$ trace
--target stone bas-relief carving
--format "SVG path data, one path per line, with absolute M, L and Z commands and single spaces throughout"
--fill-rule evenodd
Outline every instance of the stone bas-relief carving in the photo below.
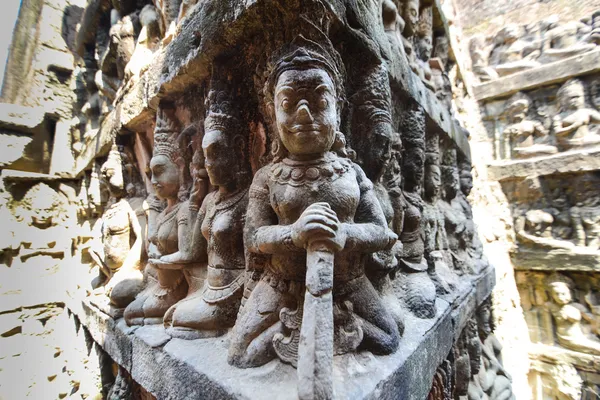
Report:
M 559 105 L 559 113 L 554 119 L 553 126 L 557 141 L 560 147 L 567 150 L 581 147 L 600 144 L 600 135 L 595 132 L 590 132 L 589 124 L 600 124 L 600 111 L 585 107 L 585 92 L 583 84 L 580 80 L 574 79 L 566 82 L 559 90 L 557 94 Z
M 137 194 L 133 179 L 137 172 L 129 155 L 121 148 L 113 146 L 106 161 L 101 168 L 102 181 L 110 196 L 102 217 L 102 223 L 97 225 L 100 229 L 98 247 L 89 251 L 92 258 L 100 270 L 100 274 L 92 283 L 93 288 L 103 285 L 102 290 L 110 298 L 111 316 L 121 315 L 124 308 L 132 301 L 142 288 L 143 280 L 142 270 L 145 262 L 146 213 L 144 200 L 140 197 L 132 197 Z
M 535 68 L 542 65 L 558 61 L 592 51 L 597 49 L 598 40 L 597 13 L 590 18 L 577 21 L 559 22 L 559 17 L 555 15 L 541 21 L 523 26 L 511 23 L 498 31 L 494 37 L 487 40 L 489 46 L 483 37 L 479 36 L 472 38 L 469 47 L 473 74 L 482 82 L 488 81 L 519 72 Z
M 587 354 L 598 356 L 600 347 L 599 331 L 600 315 L 598 307 L 598 274 L 543 272 L 520 272 L 516 279 L 530 330 L 531 341 L 563 347 L 561 348 Z
M 554 250 L 574 255 L 599 255 L 600 245 L 598 240 L 600 223 L 600 206 L 598 202 L 598 178 L 592 173 L 566 175 L 563 179 L 551 177 L 540 179 L 540 187 L 529 189 L 529 194 L 525 191 L 519 194 L 511 196 L 514 202 L 513 211 L 514 227 L 519 248 L 527 249 Z M 526 197 L 531 195 L 535 200 Z
M 467 351 L 469 359 L 469 365 L 472 376 L 467 388 L 467 396 L 468 400 L 490 399 L 499 399 L 516 400 L 515 396 L 512 392 L 510 374 L 503 368 L 501 353 L 502 347 L 499 341 L 492 333 L 493 329 L 491 302 L 488 298 L 476 312 L 476 320 L 471 322 L 471 326 L 466 327 L 462 335 L 466 334 L 470 339 L 467 344 Z
M 547 131 L 541 122 L 537 121 L 528 120 L 527 117 L 531 101 L 524 93 L 518 93 L 507 100 L 506 113 L 509 124 L 505 129 L 504 136 L 511 139 L 512 158 L 526 158 L 541 155 L 546 155 L 555 154 L 557 151 L 556 147 L 549 144 L 549 137 Z
M 502 113 L 499 102 L 488 105 L 489 118 L 499 122 L 489 127 L 499 139 L 496 150 L 497 157 L 508 159 L 520 159 L 550 156 L 559 152 L 582 150 L 600 147 L 600 112 L 597 108 L 598 79 L 594 76 L 578 79 L 572 79 L 559 86 L 537 88 L 527 93 L 519 92 L 506 100 L 502 106 Z M 589 99 L 590 104 L 585 100 Z

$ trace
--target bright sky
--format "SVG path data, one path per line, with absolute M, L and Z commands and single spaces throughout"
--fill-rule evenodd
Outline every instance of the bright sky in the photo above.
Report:
M 21 0 L 0 0 L 0 10 L 1 8 L 0 17 L 0 88 L 2 87 L 6 62 L 14 28 Z

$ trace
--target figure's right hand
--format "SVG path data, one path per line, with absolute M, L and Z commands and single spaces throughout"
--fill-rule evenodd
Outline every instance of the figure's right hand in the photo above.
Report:
M 292 241 L 298 248 L 306 248 L 309 243 L 321 241 L 328 242 L 340 235 L 341 225 L 335 212 L 333 211 L 328 203 L 321 202 L 315 203 L 306 208 L 300 217 L 291 227 L 291 235 Z

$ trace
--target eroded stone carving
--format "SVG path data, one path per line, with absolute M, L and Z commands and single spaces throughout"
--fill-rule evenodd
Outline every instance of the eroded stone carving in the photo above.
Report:
M 598 31 L 597 12 L 591 18 L 560 23 L 557 14 L 546 19 L 523 26 L 511 23 L 498 31 L 493 39 L 493 48 L 489 52 L 483 36 L 476 36 L 471 39 L 470 46 L 472 69 L 477 78 L 483 82 L 541 66 L 541 65 L 558 61 L 595 50 L 598 42 Z
M 499 399 L 515 400 L 516 398 L 512 391 L 511 378 L 502 365 L 501 351 L 502 347 L 499 341 L 492 333 L 493 327 L 492 323 L 491 302 L 488 298 L 479 308 L 476 313 L 477 321 L 475 325 L 477 330 L 473 338 L 472 345 L 472 350 L 469 354 L 471 363 L 473 376 L 468 386 L 468 400 L 491 399 Z M 465 330 L 469 330 L 468 326 Z
M 585 146 L 596 145 L 600 144 L 600 135 L 594 132 L 590 132 L 589 124 L 600 124 L 600 112 L 586 107 L 585 102 L 585 92 L 584 87 L 581 81 L 577 79 L 571 79 L 562 86 L 557 93 L 557 97 L 559 102 L 559 114 L 554 117 L 553 126 L 557 142 L 561 149 L 567 150 Z
M 574 286 L 573 281 L 567 277 L 561 274 L 555 273 L 550 276 L 547 283 L 551 301 L 549 307 L 552 314 L 555 325 L 556 340 L 562 346 L 566 348 L 591 354 L 600 355 L 600 341 L 597 337 L 593 339 L 584 334 L 580 323 L 583 317 L 589 320 L 593 319 L 590 313 L 573 300 L 571 291 Z
M 376 354 L 387 354 L 397 349 L 399 338 L 398 327 L 365 274 L 363 254 L 391 247 L 396 240 L 396 235 L 389 231 L 382 211 L 373 191 L 373 187 L 361 168 L 348 159 L 343 134 L 338 130 L 343 94 L 343 77 L 341 64 L 333 50 L 299 36 L 291 46 L 284 47 L 281 53 L 274 55 L 265 89 L 268 106 L 277 132 L 274 160 L 256 173 L 250 190 L 245 233 L 245 244 L 251 253 L 271 255 L 259 279 L 242 309 L 232 332 L 229 359 L 230 363 L 242 367 L 260 366 L 276 356 L 299 367 L 299 398 L 330 398 L 332 394 L 332 354 L 354 351 L 360 344 Z
M 137 171 L 133 168 L 132 161 L 124 150 L 114 145 L 101 169 L 102 181 L 110 196 L 100 224 L 100 246 L 95 249 L 91 249 L 90 254 L 100 270 L 101 275 L 92 282 L 93 288 L 103 284 L 104 293 L 110 298 L 111 314 L 121 316 L 124 308 L 132 301 L 142 288 L 143 282 L 143 276 L 141 270 L 144 266 L 145 256 L 146 213 L 144 209 L 144 200 L 139 197 L 131 197 L 128 192 L 135 192 L 133 178 Z
M 511 97 L 506 104 L 506 113 L 509 124 L 504 130 L 503 135 L 511 141 L 512 158 L 526 158 L 541 155 L 546 155 L 555 154 L 557 151 L 556 147 L 550 144 L 550 138 L 547 131 L 541 122 L 533 120 L 527 118 L 531 100 L 527 95 L 520 92 Z

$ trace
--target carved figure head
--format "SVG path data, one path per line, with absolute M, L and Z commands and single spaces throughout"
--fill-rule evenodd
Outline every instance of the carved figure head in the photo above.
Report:
M 433 48 L 432 37 L 432 32 L 433 16 L 431 7 L 427 7 L 422 10 L 418 22 L 416 30 L 416 45 L 418 56 L 422 61 L 428 61 L 431 57 Z
M 118 145 L 113 145 L 110 151 L 107 159 L 101 168 L 101 175 L 102 183 L 106 185 L 106 187 L 112 196 L 119 196 L 123 195 L 125 187 L 125 182 L 123 172 L 123 154 L 117 146 Z
M 560 305 L 564 305 L 568 304 L 572 302 L 571 288 L 574 286 L 573 281 L 569 278 L 561 274 L 555 273 L 548 278 L 547 285 L 549 289 L 551 297 L 556 304 Z
M 402 12 L 402 16 L 405 22 L 404 36 L 409 37 L 415 33 L 419 19 L 420 0 L 404 0 Z
M 577 79 L 571 79 L 566 82 L 557 92 L 557 96 L 559 100 L 560 107 L 560 111 L 577 110 L 585 107 L 585 94 L 584 87 L 581 81 Z
M 511 123 L 515 123 L 523 121 L 526 117 L 531 103 L 531 99 L 525 93 L 519 92 L 514 95 L 508 99 L 506 103 L 506 107 L 505 111 L 508 119 Z
M 56 219 L 64 216 L 65 211 L 63 205 L 63 201 L 60 195 L 53 189 L 44 183 L 38 183 L 27 191 L 21 202 L 21 214 L 19 219 L 31 220 L 30 224 L 40 229 L 45 229 L 57 225 Z
M 436 36 L 435 39 L 434 53 L 433 51 L 434 56 L 440 59 L 445 67 L 447 66 L 449 55 L 449 47 L 450 47 L 448 38 L 445 36 Z
M 247 151 L 246 141 L 241 132 L 240 122 L 235 113 L 235 109 L 225 90 L 220 90 L 214 86 L 217 84 L 213 82 L 213 87 L 209 93 L 207 103 L 208 114 L 205 120 L 205 131 L 202 143 L 205 158 L 204 165 L 212 185 L 217 186 L 229 185 L 247 177 L 246 160 Z
M 454 199 L 458 193 L 460 189 L 460 185 L 459 174 L 457 166 L 456 149 L 447 149 L 444 151 L 442 163 L 442 172 L 445 198 L 448 200 Z
M 157 115 L 156 125 L 154 135 L 154 149 L 153 156 L 150 162 L 150 168 L 152 173 L 152 177 L 151 181 L 157 196 L 161 199 L 174 199 L 178 197 L 180 189 L 183 183 L 183 176 L 182 171 L 186 163 L 182 156 L 182 152 L 177 140 L 177 135 L 179 131 L 178 125 L 168 111 L 160 109 Z
M 341 61 L 333 48 L 327 52 L 322 46 L 303 37 L 299 36 L 290 47 L 276 62 L 268 79 L 265 94 L 281 143 L 291 155 L 300 157 L 345 148 L 344 138 L 337 130 L 340 122 L 341 102 L 343 100 L 342 67 Z
M 468 162 L 460 162 L 460 187 L 462 192 L 465 196 L 469 196 L 470 193 L 473 187 L 473 176 L 471 172 L 472 165 Z
M 478 327 L 479 335 L 482 341 L 483 341 L 493 332 L 494 326 L 492 310 L 491 298 L 488 298 L 482 303 L 477 311 L 476 315 Z

